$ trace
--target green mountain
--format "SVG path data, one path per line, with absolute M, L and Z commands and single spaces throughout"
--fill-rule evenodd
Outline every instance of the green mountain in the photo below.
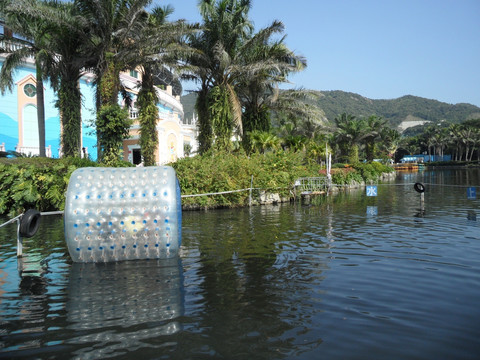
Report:
M 442 121 L 446 121 L 452 123 L 460 123 L 472 118 L 480 118 L 480 108 L 470 104 L 462 103 L 453 105 L 435 100 L 409 95 L 404 96 L 396 99 L 386 100 L 373 100 L 354 93 L 339 91 L 321 91 L 322 96 L 318 102 L 318 104 L 324 111 L 328 119 L 332 121 L 335 117 L 344 112 L 351 114 L 358 117 L 374 115 L 380 116 L 387 120 L 392 127 L 398 127 L 402 124 L 404 129 L 408 122 L 411 125 L 426 121 L 437 123 Z
M 376 115 L 386 119 L 392 127 L 397 127 L 401 130 L 427 122 L 431 122 L 436 123 L 444 121 L 452 123 L 460 123 L 470 119 L 480 118 L 480 108 L 476 106 L 466 103 L 450 104 L 430 99 L 409 95 L 404 96 L 396 99 L 386 100 L 375 100 L 364 97 L 358 94 L 341 91 L 320 91 L 320 97 L 317 104 L 324 112 L 328 120 L 333 123 L 335 117 L 344 112 L 351 114 L 357 117 L 367 117 L 371 115 Z M 181 101 L 184 107 L 185 117 L 188 118 L 192 116 L 196 97 L 195 92 L 186 96 L 182 96 Z

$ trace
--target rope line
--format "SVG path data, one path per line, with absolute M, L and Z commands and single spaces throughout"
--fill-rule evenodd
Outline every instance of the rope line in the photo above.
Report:
M 444 184 L 426 183 L 422 183 L 425 185 L 435 186 L 452 187 L 465 188 L 476 187 L 480 185 L 454 185 Z
M 267 190 L 260 188 L 247 188 L 245 189 L 234 190 L 228 191 L 216 192 L 199 194 L 181 195 L 181 198 L 197 197 L 204 196 L 220 195 L 225 194 L 235 193 L 254 190 Z M 467 188 L 476 187 L 480 185 L 452 185 L 448 184 L 426 183 L 422 183 L 423 185 L 434 186 L 448 187 Z M 411 183 L 394 184 L 384 183 L 380 183 L 372 184 L 370 185 L 383 186 L 412 186 L 417 183 L 411 182 Z M 24 214 L 23 213 L 15 217 L 2 224 L 0 224 L 0 228 L 16 221 L 21 218 Z M 41 215 L 63 215 L 65 211 L 52 211 L 50 212 L 41 212 Z M 330 184 L 331 186 L 342 187 L 346 187 L 351 185 Z M 268 190 L 286 189 L 289 187 L 280 187 L 274 188 Z M 301 185 L 297 187 L 302 187 Z M 369 184 L 364 185 L 368 186 Z
M 243 189 L 237 190 L 227 191 L 212 193 L 197 194 L 187 195 L 181 195 L 181 198 L 195 197 L 213 195 L 218 195 L 232 193 L 247 191 L 250 191 L 250 188 L 246 188 L 248 189 Z M 253 191 L 253 188 L 252 189 Z
M 11 219 L 3 224 L 0 224 L 0 228 L 7 225 L 12 223 L 16 221 L 24 215 L 22 214 L 19 215 Z
M 49 212 L 43 212 L 39 213 L 43 216 L 46 215 L 63 215 L 64 213 L 64 211 L 53 211 Z

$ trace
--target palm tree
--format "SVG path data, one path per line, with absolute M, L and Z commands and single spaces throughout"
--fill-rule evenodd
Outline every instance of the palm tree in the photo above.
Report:
M 397 130 L 389 128 L 384 128 L 381 132 L 381 136 L 383 144 L 384 147 L 387 152 L 389 157 L 393 160 L 395 159 L 395 155 L 397 151 L 400 147 L 401 139 L 401 135 Z
M 355 163 L 359 161 L 359 145 L 364 139 L 366 132 L 366 127 L 364 119 L 356 119 L 353 115 L 344 113 L 335 119 L 337 129 L 335 132 L 337 142 L 339 143 L 340 148 L 347 156 L 347 161 L 350 163 Z
M 84 72 L 85 64 L 92 58 L 86 48 L 89 39 L 88 34 L 88 21 L 78 13 L 78 9 L 73 3 L 55 2 L 50 2 L 48 7 L 43 10 L 43 19 L 52 21 L 51 32 L 52 49 L 55 53 L 54 60 L 47 70 L 51 80 L 53 88 L 58 92 L 58 99 L 57 104 L 61 115 L 62 131 L 61 140 L 63 156 L 81 156 L 81 109 L 82 97 L 79 84 L 80 79 Z
M 28 19 L 28 23 L 41 24 L 41 27 L 46 34 L 42 39 L 48 41 L 43 41 L 44 46 L 39 53 L 42 57 L 42 65 L 40 69 L 50 81 L 53 88 L 57 93 L 58 97 L 56 105 L 59 109 L 62 127 L 61 138 L 62 152 L 63 156 L 81 156 L 81 95 L 79 85 L 79 81 L 84 71 L 85 65 L 90 58 L 89 52 L 84 49 L 88 39 L 88 24 L 83 17 L 79 15 L 77 8 L 73 3 L 69 3 L 53 1 L 35 2 L 29 0 L 16 2 L 13 8 L 16 16 L 24 20 Z M 37 91 L 43 94 L 43 86 L 37 86 Z
M 366 133 L 364 137 L 365 143 L 366 157 L 367 161 L 373 161 L 376 151 L 376 142 L 385 126 L 386 120 L 381 119 L 383 118 L 373 115 L 366 119 L 365 123 L 366 127 Z
M 263 154 L 268 150 L 272 150 L 274 151 L 280 148 L 280 139 L 275 135 L 268 132 L 261 131 L 257 130 L 253 130 L 250 134 L 252 150 L 257 151 Z
M 284 25 L 279 21 L 274 21 L 271 25 L 261 30 L 245 42 L 240 51 L 240 59 L 244 67 L 245 72 L 240 77 L 237 87 L 244 111 L 242 121 L 245 131 L 259 130 L 270 131 L 270 110 L 272 106 L 279 98 L 278 83 L 287 82 L 287 77 L 289 73 L 303 70 L 306 66 L 306 59 L 297 55 L 286 47 L 283 36 L 280 40 L 272 41 L 271 37 L 280 34 L 284 31 Z
M 87 64 L 96 72 L 97 98 L 97 114 L 108 117 L 110 122 L 115 120 L 119 133 L 123 133 L 130 124 L 126 115 L 119 110 L 118 97 L 121 87 L 119 75 L 121 71 L 126 69 L 127 65 L 126 60 L 129 50 L 136 49 L 131 43 L 138 34 L 142 32 L 148 17 L 145 7 L 150 4 L 152 0 L 76 0 L 76 5 L 81 13 L 89 22 L 89 50 L 92 55 L 92 60 Z M 102 147 L 112 161 L 120 155 L 119 148 L 111 148 L 112 144 L 105 137 L 106 132 L 99 128 L 100 123 L 106 124 L 106 119 L 97 119 L 98 155 L 102 157 L 101 151 Z M 117 118 L 112 115 L 121 116 L 121 118 Z
M 191 27 L 186 25 L 183 21 L 171 22 L 167 21 L 168 16 L 172 14 L 174 10 L 170 5 L 165 7 L 156 7 L 151 10 L 141 32 L 129 43 L 132 48 L 127 50 L 125 60 L 129 67 L 139 69 L 142 75 L 141 87 L 137 99 L 137 104 L 139 108 L 140 136 L 140 143 L 144 164 L 148 166 L 155 165 L 155 151 L 158 147 L 158 137 L 156 126 L 158 119 L 158 110 L 157 106 L 158 98 L 155 83 L 155 73 L 161 69 L 170 73 L 177 64 L 178 54 L 187 51 L 181 42 L 181 37 L 185 35 L 187 31 L 191 31 Z
M 202 31 L 190 36 L 188 43 L 195 50 L 186 60 L 189 65 L 187 77 L 194 79 L 200 86 L 196 103 L 199 125 L 199 152 L 206 152 L 214 143 L 220 147 L 228 146 L 233 132 L 233 125 L 237 128 L 239 134 L 242 135 L 242 113 L 240 101 L 235 88 L 235 83 L 241 73 L 241 65 L 239 55 L 240 48 L 251 35 L 253 27 L 248 18 L 248 14 L 251 4 L 250 0 L 200 0 L 199 9 L 203 20 Z
M 24 38 L 10 38 L 8 32 L 0 37 L 0 39 L 9 41 L 10 46 L 5 49 L 0 49 L 0 53 L 6 53 L 8 54 L 2 66 L 0 74 L 0 90 L 3 95 L 6 90 L 13 91 L 13 76 L 17 68 L 29 57 L 33 57 L 35 61 L 36 75 L 37 114 L 39 143 L 39 157 L 45 157 L 45 118 L 44 95 L 44 88 L 43 81 L 45 77 L 44 70 L 45 63 L 50 60 L 49 55 L 49 48 L 50 44 L 49 39 L 48 25 L 43 21 L 36 18 L 28 13 L 23 12 L 25 8 L 35 9 L 38 4 L 37 0 L 24 0 L 20 1 L 6 0 L 2 5 L 0 16 L 3 18 L 6 27 L 18 34 Z M 34 14 L 34 10 L 30 13 Z

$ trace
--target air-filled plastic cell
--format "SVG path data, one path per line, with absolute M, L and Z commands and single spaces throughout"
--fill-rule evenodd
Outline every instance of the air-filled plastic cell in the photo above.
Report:
M 125 168 L 81 168 L 74 171 L 71 176 L 67 191 L 64 216 L 65 236 L 69 252 L 74 262 L 105 262 L 140 259 L 161 259 L 176 257 L 181 244 L 181 203 L 180 190 L 174 169 L 168 166 L 159 167 Z

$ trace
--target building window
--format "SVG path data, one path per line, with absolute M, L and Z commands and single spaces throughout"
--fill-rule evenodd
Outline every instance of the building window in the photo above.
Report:
M 138 72 L 135 70 L 130 70 L 130 76 L 136 78 L 138 78 Z
M 35 85 L 31 84 L 26 84 L 24 87 L 24 93 L 29 97 L 35 97 L 36 95 L 36 89 Z
M 129 118 L 132 119 L 137 119 L 138 117 L 138 110 L 134 108 L 131 108 L 129 111 Z

